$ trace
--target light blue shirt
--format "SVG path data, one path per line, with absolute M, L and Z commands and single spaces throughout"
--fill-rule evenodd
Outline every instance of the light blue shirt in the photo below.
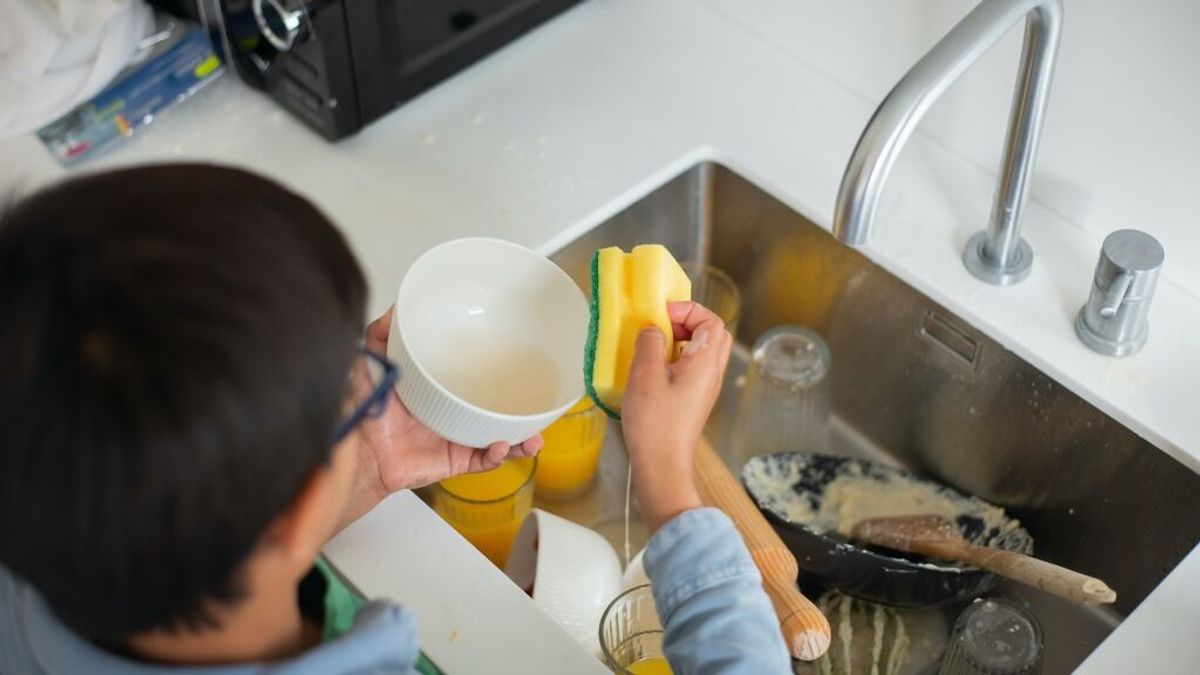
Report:
M 652 538 L 643 557 L 659 615 L 664 627 L 664 650 L 675 675 L 772 675 L 792 672 L 791 663 L 774 610 L 762 586 L 761 575 L 730 519 L 714 507 L 686 511 L 668 522 Z
M 760 575 L 730 520 L 718 510 L 705 508 L 683 513 L 662 527 L 649 542 L 644 560 L 665 632 L 664 648 L 675 675 L 728 674 L 765 675 L 791 673 L 790 662 L 771 604 L 762 588 Z M 412 674 L 419 655 L 416 621 L 406 608 L 381 600 L 368 603 L 357 615 L 352 630 L 293 659 L 273 663 L 212 667 L 168 667 L 133 661 L 104 650 L 77 636 L 59 622 L 34 590 L 0 566 L 0 673 L 30 675 L 106 674 L 123 675 L 252 675 Z

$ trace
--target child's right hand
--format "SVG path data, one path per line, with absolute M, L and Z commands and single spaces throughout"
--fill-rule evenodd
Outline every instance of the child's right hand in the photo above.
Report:
M 688 340 L 680 359 L 668 365 L 665 340 L 658 330 L 648 329 L 640 333 L 622 405 L 623 431 L 633 471 L 634 488 L 649 531 L 654 532 L 678 513 L 702 506 L 693 479 L 693 459 L 706 421 L 718 397 L 733 341 L 720 318 L 696 302 L 670 303 L 668 308 L 676 340 Z

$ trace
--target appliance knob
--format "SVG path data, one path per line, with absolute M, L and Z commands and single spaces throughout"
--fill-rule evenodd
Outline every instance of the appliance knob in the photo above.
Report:
M 306 11 L 302 3 L 286 0 L 252 0 L 252 11 L 261 34 L 271 45 L 281 52 L 288 51 L 302 34 Z M 301 4 L 300 8 L 293 8 L 292 4 Z

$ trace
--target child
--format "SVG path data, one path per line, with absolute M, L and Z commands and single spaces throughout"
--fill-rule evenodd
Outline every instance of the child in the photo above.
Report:
M 397 373 L 385 359 L 388 317 L 375 321 L 361 338 L 366 290 L 363 275 L 337 229 L 306 200 L 261 177 L 238 170 L 204 165 L 166 165 L 131 169 L 73 179 L 20 202 L 0 219 L 0 585 L 0 673 L 173 673 L 204 665 L 206 673 L 245 673 L 269 662 L 272 673 L 415 672 L 420 669 L 416 623 L 403 606 L 377 599 L 349 618 L 328 601 L 339 585 L 316 560 L 327 539 L 392 492 L 537 453 L 541 440 L 472 450 L 442 440 L 411 417 L 390 387 Z M 790 673 L 788 657 L 756 569 L 726 516 L 701 506 L 691 476 L 692 454 L 719 389 L 732 340 L 714 314 L 685 302 L 669 307 L 677 336 L 691 340 L 678 362 L 664 366 L 664 339 L 654 330 L 641 335 L 625 401 L 625 433 L 640 503 L 653 536 L 644 559 L 665 625 L 667 654 L 677 673 Z

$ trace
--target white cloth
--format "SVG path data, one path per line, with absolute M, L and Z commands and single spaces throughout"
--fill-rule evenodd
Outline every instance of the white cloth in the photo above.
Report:
M 59 117 L 102 90 L 136 53 L 140 42 L 154 30 L 153 13 L 143 0 L 0 0 L 0 138 L 34 130 Z

